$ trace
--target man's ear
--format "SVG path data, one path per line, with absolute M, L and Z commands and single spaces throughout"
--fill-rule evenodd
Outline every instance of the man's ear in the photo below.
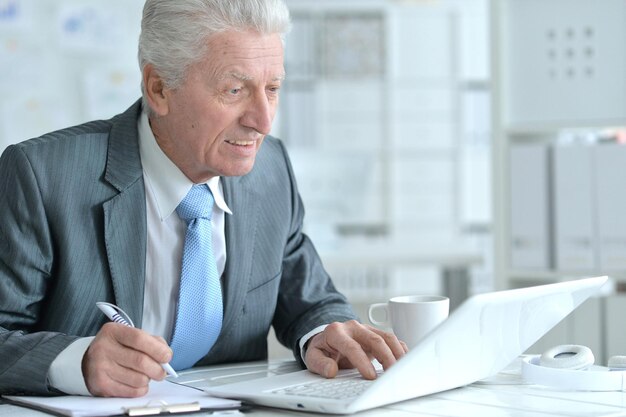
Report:
M 168 114 L 169 110 L 169 104 L 165 92 L 165 84 L 159 74 L 157 73 L 152 64 L 148 64 L 144 67 L 142 76 L 146 97 L 149 105 L 154 113 L 159 116 L 164 116 Z

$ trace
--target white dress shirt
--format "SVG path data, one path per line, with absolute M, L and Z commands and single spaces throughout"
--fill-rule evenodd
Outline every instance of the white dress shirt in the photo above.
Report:
M 139 121 L 139 134 L 140 152 L 143 169 L 146 192 L 147 226 L 148 233 L 147 238 L 146 269 L 142 329 L 152 334 L 161 336 L 170 341 L 178 297 L 183 247 L 187 226 L 185 222 L 179 218 L 175 211 L 194 184 L 180 170 L 163 152 L 156 142 L 145 113 L 141 114 Z M 225 213 L 232 214 L 225 202 L 219 177 L 213 177 L 207 182 L 215 201 L 211 220 L 212 226 L 213 251 L 216 258 L 218 273 L 221 277 L 224 270 L 226 259 L 226 244 L 224 228 Z

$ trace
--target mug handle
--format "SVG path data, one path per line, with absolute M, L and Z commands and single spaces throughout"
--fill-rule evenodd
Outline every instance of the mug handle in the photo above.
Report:
M 371 323 L 378 326 L 389 326 L 389 316 L 388 307 L 387 303 L 376 303 L 370 305 L 368 311 L 368 318 Z M 376 320 L 373 316 L 373 311 L 381 309 L 385 311 L 385 315 L 386 319 L 383 321 Z

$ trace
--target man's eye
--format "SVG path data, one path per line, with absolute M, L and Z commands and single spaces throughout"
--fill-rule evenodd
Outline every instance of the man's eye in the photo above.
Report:
M 233 95 L 236 95 L 240 93 L 241 92 L 241 88 L 233 88 L 229 90 L 229 93 Z

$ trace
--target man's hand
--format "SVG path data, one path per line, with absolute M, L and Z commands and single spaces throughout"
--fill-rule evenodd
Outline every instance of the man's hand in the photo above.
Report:
M 147 394 L 150 380 L 161 380 L 165 378 L 166 374 L 160 364 L 170 362 L 173 353 L 163 338 L 150 335 L 142 330 L 115 323 L 106 323 L 100 330 L 83 357 L 82 368 L 86 385 L 90 393 L 95 396 L 138 397 Z
M 392 365 L 408 351 L 407 345 L 403 342 L 398 340 L 394 334 L 382 331 L 371 326 L 362 324 L 354 320 L 343 323 L 336 322 L 327 326 L 324 331 L 312 337 L 309 341 L 305 356 L 305 362 L 309 370 L 328 378 L 335 377 L 339 369 L 352 368 L 357 368 L 363 377 L 367 379 L 375 379 L 377 374 L 371 362 L 375 357 L 382 365 L 385 370 Z

